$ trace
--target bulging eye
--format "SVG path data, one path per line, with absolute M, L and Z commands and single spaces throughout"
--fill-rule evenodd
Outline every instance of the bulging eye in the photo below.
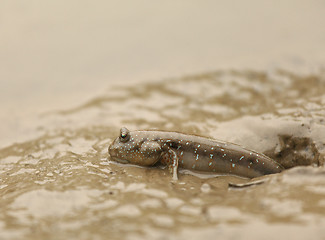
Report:
M 123 143 L 124 142 L 128 141 L 130 137 L 129 130 L 127 128 L 123 127 L 122 129 L 121 127 L 120 134 L 120 139 Z

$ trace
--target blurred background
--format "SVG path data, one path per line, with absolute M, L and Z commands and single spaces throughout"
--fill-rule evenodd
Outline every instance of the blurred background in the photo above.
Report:
M 255 0 L 233 2 L 224 0 L 188 1 L 163 1 L 158 4 L 149 0 L 127 1 L 99 1 L 71 0 L 41 1 L 5 0 L 0 2 L 0 130 L 7 141 L 20 139 L 35 121 L 33 117 L 37 114 L 57 109 L 69 108 L 83 103 L 106 90 L 112 84 L 126 85 L 143 81 L 157 81 L 162 79 L 219 70 L 261 70 L 266 71 L 276 68 L 291 70 L 299 74 L 316 72 L 324 67 L 325 53 L 325 2 L 320 0 L 297 1 L 289 0 L 275 2 Z
M 201 1 L 163 1 L 159 3 L 147 0 L 129 1 L 99 1 L 71 0 L 43 1 L 37 0 L 25 1 L 21 0 L 9 1 L 5 0 L 0 2 L 0 106 L 2 110 L 9 109 L 15 112 L 24 109 L 47 109 L 73 105 L 87 99 L 106 88 L 112 83 L 148 80 L 154 80 L 213 70 L 226 69 L 266 69 L 274 67 L 289 68 L 299 71 L 314 71 L 323 66 L 325 58 L 325 2 L 321 0 L 296 1 L 290 0 L 272 2 L 256 0 L 240 1 L 211 0 Z

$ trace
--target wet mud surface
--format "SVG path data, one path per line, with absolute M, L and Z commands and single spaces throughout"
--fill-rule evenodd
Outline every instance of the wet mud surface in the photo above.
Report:
M 228 239 L 268 239 L 293 237 L 297 239 L 325 239 L 325 144 L 325 72 L 304 76 L 280 70 L 269 72 L 231 71 L 208 73 L 176 79 L 168 79 L 152 83 L 147 82 L 124 86 L 118 85 L 110 86 L 107 92 L 73 109 L 47 112 L 38 117 L 35 126 L 36 136 L 27 140 L 0 148 L 0 225 L 1 239 L 196 239 L 200 238 L 211 239 L 218 237 Z M 283 173 L 266 176 L 251 180 L 259 183 L 248 186 L 249 180 L 233 176 L 221 176 L 182 170 L 179 176 L 179 182 L 173 183 L 167 169 L 138 167 L 111 162 L 106 149 L 117 135 L 121 126 L 125 126 L 132 130 L 151 129 L 178 131 L 233 142 L 265 154 L 282 164 L 286 169 Z

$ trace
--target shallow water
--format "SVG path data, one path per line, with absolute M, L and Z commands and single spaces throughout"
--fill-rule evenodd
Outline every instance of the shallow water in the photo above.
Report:
M 13 0 L 0 2 L 0 239 L 238 239 L 325 239 L 324 105 L 325 101 L 324 66 L 325 13 L 324 3 L 318 0 L 302 1 L 285 0 L 277 3 L 255 0 L 234 3 L 224 0 L 199 2 L 190 0 L 179 2 L 167 0 L 158 4 L 148 0 L 129 2 L 99 0 L 95 3 L 88 1 L 28 1 Z M 175 130 L 233 142 L 266 154 L 278 161 L 288 169 L 282 173 L 251 180 L 253 185 L 246 188 L 229 187 L 229 183 L 240 185 L 251 181 L 233 176 L 220 176 L 181 170 L 178 183 L 172 183 L 167 169 L 120 165 L 110 161 L 107 149 L 123 125 L 131 130 L 144 129 Z M 203 73 L 186 77 L 163 80 L 172 76 L 184 76 L 188 73 Z M 206 72 L 210 69 L 226 69 L 227 71 Z M 158 79 L 151 82 L 142 82 L 146 79 Z
M 34 125 L 36 134 L 31 138 L 0 148 L 0 230 L 2 239 L 144 239 L 190 239 L 223 237 L 229 239 L 268 239 L 293 237 L 297 239 L 325 239 L 325 171 L 324 166 L 325 106 L 325 76 L 323 71 L 313 75 L 301 75 L 280 70 L 270 71 L 220 71 L 180 78 L 151 82 L 144 82 L 126 86 L 115 84 L 104 93 L 77 107 L 60 111 L 52 111 L 42 114 Z M 256 179 L 266 181 L 261 184 L 240 188 L 228 187 L 229 183 L 245 183 L 249 180 L 232 176 L 221 176 L 181 171 L 178 183 L 173 183 L 167 169 L 155 168 L 144 168 L 128 165 L 121 165 L 110 161 L 107 151 L 108 146 L 118 134 L 121 125 L 133 129 L 148 129 L 175 130 L 234 142 L 272 157 L 288 169 L 282 173 Z

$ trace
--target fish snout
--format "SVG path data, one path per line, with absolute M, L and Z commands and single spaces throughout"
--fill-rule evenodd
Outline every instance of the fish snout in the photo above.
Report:
M 125 164 L 129 163 L 130 162 L 126 159 L 123 158 L 125 158 L 124 154 L 120 152 L 120 148 L 118 146 L 114 146 L 114 144 L 111 144 L 108 149 L 109 154 L 112 160 L 117 162 Z
M 114 157 L 118 156 L 119 150 L 118 148 L 113 145 L 115 144 L 111 144 L 109 147 L 108 151 L 110 156 L 113 157 Z

